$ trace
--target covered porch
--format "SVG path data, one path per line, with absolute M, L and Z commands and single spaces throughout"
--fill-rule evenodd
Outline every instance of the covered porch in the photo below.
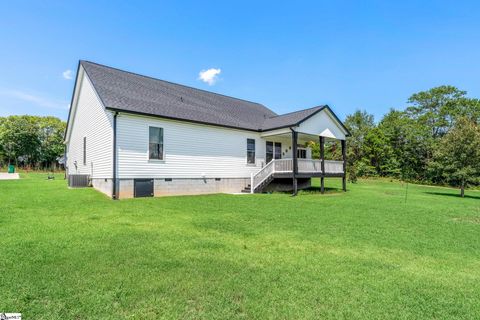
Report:
M 267 164 L 258 172 L 251 177 L 251 193 L 260 192 L 275 179 L 283 179 L 287 178 L 292 179 L 292 185 L 293 195 L 296 195 L 298 191 L 298 180 L 315 177 L 320 178 L 320 184 L 321 192 L 325 193 L 325 177 L 338 177 L 342 179 L 342 188 L 346 192 L 346 139 L 348 132 L 341 122 L 327 109 L 311 117 L 300 122 L 295 126 L 264 132 L 261 137 L 267 142 L 267 156 L 269 145 L 274 147 L 273 156 L 266 157 Z M 341 150 L 341 154 L 333 159 L 326 159 L 325 144 L 334 141 L 340 142 Z M 319 154 L 317 159 L 312 158 L 311 150 L 306 150 L 305 146 L 311 141 L 319 143 Z M 280 152 L 277 152 L 277 144 L 280 148 Z

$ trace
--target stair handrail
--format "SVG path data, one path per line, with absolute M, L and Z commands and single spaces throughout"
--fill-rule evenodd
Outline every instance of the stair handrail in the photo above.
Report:
M 256 174 L 252 174 L 251 181 L 251 193 L 254 193 L 254 190 L 271 175 L 274 173 L 275 169 L 274 162 L 276 160 L 271 160 L 266 166 L 259 170 Z

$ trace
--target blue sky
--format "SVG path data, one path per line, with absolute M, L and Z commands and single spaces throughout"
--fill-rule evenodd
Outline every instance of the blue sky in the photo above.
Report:
M 72 78 L 80 58 L 191 86 L 262 103 L 279 113 L 283 113 L 328 103 L 341 118 L 357 109 L 366 109 L 378 119 L 391 108 L 404 108 L 407 99 L 412 93 L 442 84 L 451 84 L 468 91 L 470 96 L 480 97 L 480 3 L 476 1 L 288 1 L 239 1 L 145 2 L 78 1 L 12 1 L 2 3 L 0 13 L 0 116 L 15 114 L 54 115 L 66 120 L 74 82 Z M 221 69 L 216 83 L 210 84 L 199 79 L 199 71 L 213 69 Z

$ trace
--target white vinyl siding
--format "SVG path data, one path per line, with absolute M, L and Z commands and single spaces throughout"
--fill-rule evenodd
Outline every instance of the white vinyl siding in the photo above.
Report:
M 301 133 L 312 134 L 312 135 L 321 136 L 342 140 L 345 139 L 346 132 L 330 113 L 328 110 L 325 109 L 306 120 L 299 125 L 296 130 Z
M 113 115 L 109 112 L 105 110 L 97 96 L 86 74 L 81 70 L 77 84 L 78 87 L 76 105 L 72 112 L 70 120 L 72 124 L 70 135 L 67 144 L 67 165 L 69 174 L 89 174 L 94 178 L 111 178 L 113 168 L 112 164 L 113 152 Z M 84 143 L 86 148 L 84 153 Z M 76 161 L 77 167 L 75 168 L 75 163 Z
M 118 178 L 249 178 L 252 173 L 256 173 L 264 164 L 265 144 L 260 137 L 259 133 L 171 120 L 125 114 L 119 114 L 117 119 Z M 163 129 L 163 135 L 164 157 L 163 161 L 149 159 L 149 127 L 158 127 Z M 246 139 L 255 139 L 256 164 L 247 164 Z

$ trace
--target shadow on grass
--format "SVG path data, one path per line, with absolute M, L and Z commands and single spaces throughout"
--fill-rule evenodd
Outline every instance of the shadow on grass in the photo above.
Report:
M 459 193 L 452 193 L 436 192 L 426 191 L 428 192 L 424 192 L 424 193 L 432 195 L 448 196 L 453 197 L 461 198 L 460 195 L 460 191 L 457 192 Z M 465 194 L 464 198 L 476 199 L 480 199 L 480 195 L 476 196 L 470 195 Z
M 314 186 L 304 189 L 298 190 L 298 194 L 301 195 L 320 194 L 321 194 L 321 188 L 319 187 Z M 338 194 L 343 192 L 341 188 L 339 188 L 325 187 L 325 194 Z M 290 194 L 293 192 L 291 191 L 276 191 L 272 193 L 281 194 Z

